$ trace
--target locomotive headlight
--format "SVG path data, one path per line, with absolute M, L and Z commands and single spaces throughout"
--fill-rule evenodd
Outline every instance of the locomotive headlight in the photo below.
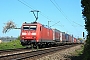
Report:
M 23 36 L 22 38 L 24 38 Z
M 32 35 L 36 35 L 36 33 L 32 33 Z
M 26 35 L 26 33 L 22 33 L 22 35 Z

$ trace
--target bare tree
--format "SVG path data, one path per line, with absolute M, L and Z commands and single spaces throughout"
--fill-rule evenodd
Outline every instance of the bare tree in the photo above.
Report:
M 6 26 L 3 27 L 3 31 L 1 32 L 5 33 L 12 29 L 16 28 L 16 24 L 12 21 L 7 21 L 9 22 L 3 24 Z

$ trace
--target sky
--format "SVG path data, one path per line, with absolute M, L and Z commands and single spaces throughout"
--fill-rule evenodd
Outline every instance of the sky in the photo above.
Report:
M 33 10 L 37 10 L 39 11 L 38 16 L 38 20 L 36 21 L 42 24 L 47 25 L 48 25 L 48 21 L 50 21 L 49 24 L 51 27 L 51 28 L 55 28 L 63 32 L 65 32 L 71 35 L 73 34 L 74 37 L 81 37 L 82 39 L 82 32 L 85 32 L 85 35 L 87 35 L 87 33 L 84 26 L 85 24 L 85 22 L 83 18 L 82 17 L 82 13 L 81 0 L 0 0 L 0 25 L 1 23 L 0 28 L 1 28 L 0 31 L 0 36 L 9 36 L 18 37 L 20 34 L 20 30 L 18 29 L 13 29 L 6 33 L 2 33 L 3 27 L 5 26 L 4 23 L 5 23 L 11 20 L 11 21 L 15 22 L 15 23 L 17 27 L 21 27 L 22 23 L 27 22 L 29 23 L 35 21 L 35 18 L 32 12 L 29 11 Z M 56 23 L 58 24 L 55 24 Z

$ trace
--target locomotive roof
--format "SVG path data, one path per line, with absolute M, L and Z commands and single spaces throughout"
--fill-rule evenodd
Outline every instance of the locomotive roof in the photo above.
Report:
M 25 23 L 22 24 L 25 25 L 30 25 L 37 24 L 41 24 L 37 22 L 33 22 L 29 23 L 25 22 Z
M 49 27 L 46 25 L 44 25 L 38 22 L 32 22 L 30 23 L 24 22 L 23 25 L 35 25 L 39 24 L 47 28 Z M 50 26 L 49 29 L 51 29 Z

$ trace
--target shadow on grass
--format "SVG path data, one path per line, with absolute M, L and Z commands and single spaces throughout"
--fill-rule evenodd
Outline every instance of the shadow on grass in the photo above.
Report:
M 69 58 L 72 60 L 83 60 L 84 57 L 83 54 L 78 55 L 80 56 L 70 56 Z

